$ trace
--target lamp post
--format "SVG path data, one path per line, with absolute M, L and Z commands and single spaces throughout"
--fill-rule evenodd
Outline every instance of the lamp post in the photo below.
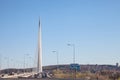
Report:
M 53 51 L 51 52 L 56 53 L 56 58 L 57 56 L 56 60 L 57 58 L 57 70 L 58 68 L 59 60 L 58 55 L 58 51 Z
M 1 55 L 0 53 L 0 76 L 1 74 L 1 68 L 2 64 L 1 61 L 2 63 Z
M 6 67 L 8 70 L 7 69 L 7 74 L 9 74 L 9 57 L 5 57 L 4 59 L 6 60 Z
M 75 44 L 66 44 L 69 46 L 73 47 L 73 63 L 75 66 Z M 76 66 L 75 69 L 73 70 L 75 70 L 73 75 L 74 77 L 74 79 L 72 80 L 76 80 Z
M 29 55 L 30 65 L 29 63 L 29 68 L 31 68 L 31 70 L 30 70 L 32 74 L 33 70 L 33 63 L 34 59 L 30 56 Z
M 24 66 L 23 64 L 24 71 L 23 71 L 25 75 L 25 53 L 24 55 Z
M 73 63 L 75 63 L 75 44 L 66 44 L 69 46 L 73 47 Z
M 29 54 L 24 54 L 24 75 L 26 71 L 27 72 L 28 65 L 27 62 L 28 62 L 26 58 L 27 56 L 28 58 Z

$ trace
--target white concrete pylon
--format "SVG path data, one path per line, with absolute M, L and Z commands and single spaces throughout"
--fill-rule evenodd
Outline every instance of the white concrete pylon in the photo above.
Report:
M 38 30 L 39 28 L 38 33 L 38 56 L 37 67 L 37 71 L 38 73 L 42 72 L 42 40 L 41 31 L 41 27 L 40 18 L 39 20 L 39 26 Z

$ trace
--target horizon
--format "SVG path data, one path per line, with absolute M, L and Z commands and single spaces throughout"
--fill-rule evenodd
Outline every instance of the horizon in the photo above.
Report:
M 114 66 L 115 67 L 117 65 L 109 64 L 78 64 L 81 66 L 97 66 L 95 65 L 100 66 Z M 17 68 L 5 68 L 0 70 L 13 69 L 24 69 L 35 68 L 37 67 L 27 67 L 29 68 L 19 67 L 21 68 L 15 67 Z M 61 64 L 57 65 L 45 65 L 41 67 L 46 67 L 57 66 L 66 65 L 64 66 L 69 66 L 71 64 Z M 120 65 L 117 67 L 120 68 Z
M 59 60 L 59 64 L 69 64 L 73 62 L 73 50 L 72 46 L 67 46 L 67 44 L 74 44 L 75 46 L 75 62 L 79 64 L 108 64 L 115 65 L 116 63 L 120 63 L 120 57 L 119 59 L 120 53 L 120 36 L 119 38 L 120 32 L 120 4 L 119 6 L 120 1 L 118 0 L 114 1 L 110 0 L 105 0 L 97 1 L 93 0 L 89 1 L 85 0 L 86 1 L 79 0 L 73 1 L 75 0 L 63 0 L 59 1 L 53 0 L 52 1 L 46 0 L 35 0 L 37 1 L 31 0 L 32 1 L 26 0 L 27 1 L 21 0 L 20 1 L 12 0 L 10 1 L 0 0 L 0 12 L 1 10 L 0 17 L 0 65 L 1 63 L 0 69 L 3 69 L 13 67 L 21 68 L 28 67 L 32 67 L 36 65 L 35 60 L 37 52 L 38 28 L 39 22 L 39 15 L 41 19 L 42 31 L 42 44 L 43 58 L 42 60 L 43 66 L 48 65 L 57 64 L 56 57 L 56 53 L 51 52 L 53 51 L 57 51 L 59 55 L 58 54 Z M 25 57 L 25 61 L 24 63 L 24 59 Z

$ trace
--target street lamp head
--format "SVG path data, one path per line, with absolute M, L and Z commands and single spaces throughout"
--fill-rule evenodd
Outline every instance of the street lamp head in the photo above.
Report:
M 53 51 L 51 52 L 55 52 L 57 51 Z
M 69 46 L 71 46 L 71 44 L 66 44 Z
M 74 46 L 74 44 L 66 44 L 69 46 Z

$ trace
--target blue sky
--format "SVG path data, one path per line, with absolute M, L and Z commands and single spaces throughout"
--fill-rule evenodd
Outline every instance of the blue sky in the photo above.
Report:
M 38 25 L 39 17 L 41 18 L 42 28 L 42 35 L 43 57 L 43 65 L 52 65 L 56 64 L 56 54 L 51 52 L 56 49 L 59 53 L 59 64 L 68 64 L 72 63 L 72 59 L 73 53 L 72 47 L 66 45 L 69 43 L 75 44 L 76 54 L 76 62 L 80 64 L 115 64 L 116 62 L 120 62 L 120 7 L 120 1 L 118 0 L 0 0 L 0 53 L 2 60 L 2 68 L 11 67 L 23 67 L 24 57 L 25 54 L 26 56 L 26 67 L 28 66 L 32 66 L 34 61 L 35 55 L 37 52 L 37 41 Z M 29 54 L 28 56 L 27 58 L 27 54 Z

